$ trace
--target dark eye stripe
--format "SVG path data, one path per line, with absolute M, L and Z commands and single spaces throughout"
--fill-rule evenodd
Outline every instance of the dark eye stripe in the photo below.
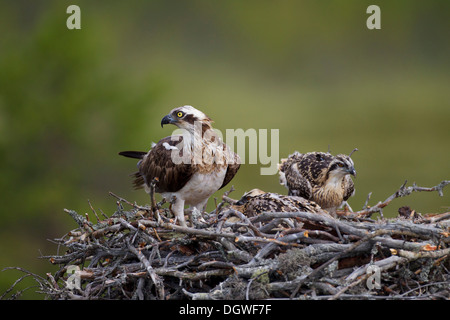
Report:
M 184 116 L 183 121 L 187 122 L 188 123 L 195 124 L 193 123 L 199 119 L 195 118 L 192 114 L 188 114 Z

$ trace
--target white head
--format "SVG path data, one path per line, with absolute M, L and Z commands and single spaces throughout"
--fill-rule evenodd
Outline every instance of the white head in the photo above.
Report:
M 192 131 L 196 122 L 200 122 L 202 126 L 206 126 L 210 130 L 212 121 L 209 117 L 199 110 L 189 105 L 184 106 L 172 109 L 169 114 L 164 117 L 161 122 L 161 127 L 165 124 L 173 124 L 182 129 L 186 129 L 187 130 Z

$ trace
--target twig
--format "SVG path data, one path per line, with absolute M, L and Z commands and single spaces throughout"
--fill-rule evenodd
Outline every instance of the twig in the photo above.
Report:
M 413 252 L 405 250 L 398 250 L 398 255 L 402 257 L 406 258 L 409 260 L 414 260 L 422 258 L 431 258 L 435 259 L 450 255 L 450 247 L 445 249 L 433 251 L 427 251 Z
M 423 187 L 419 187 L 414 183 L 411 187 L 406 187 L 407 180 L 395 193 L 390 196 L 384 201 L 379 203 L 371 208 L 367 208 L 367 206 L 362 210 L 354 213 L 355 215 L 365 217 L 370 217 L 372 214 L 377 212 L 381 214 L 382 213 L 382 209 L 388 205 L 394 199 L 407 196 L 414 192 L 420 192 L 424 191 L 429 192 L 437 191 L 440 196 L 443 196 L 443 191 L 444 187 L 450 184 L 450 180 L 444 180 L 439 184 L 435 186 L 430 188 Z
M 436 223 L 450 218 L 450 212 L 448 212 L 444 213 L 435 215 L 429 216 L 424 217 L 425 222 L 428 223 Z
M 125 199 L 117 195 L 112 192 L 109 192 L 109 194 L 117 199 L 118 199 L 119 202 L 123 202 L 129 205 L 134 208 L 144 211 L 148 212 L 152 209 L 151 208 L 140 206 L 135 203 L 132 203 Z
M 7 270 L 17 270 L 26 274 L 19 278 L 0 296 L 0 300 L 1 300 L 9 293 L 22 281 L 26 278 L 30 277 L 34 279 L 39 285 L 40 289 L 45 291 L 46 288 L 50 288 L 49 284 L 46 279 L 45 279 L 39 275 L 31 272 L 27 270 L 20 267 L 7 267 L 1 270 L 3 272 Z M 17 297 L 24 291 L 36 286 L 30 286 L 16 293 L 14 296 Z
M 233 204 L 238 201 L 236 200 L 234 200 L 228 197 L 231 192 L 235 191 L 233 184 L 230 189 L 231 190 L 226 191 L 222 196 L 222 200 L 211 213 L 211 214 L 215 214 L 220 212 L 223 206 L 227 203 Z
M 88 203 L 95 216 L 97 220 L 97 224 L 98 223 L 101 221 L 98 216 L 96 211 L 93 207 L 89 199 L 88 202 Z
M 135 255 L 136 255 L 141 262 L 145 267 L 153 282 L 156 288 L 158 294 L 158 298 L 162 300 L 166 299 L 165 298 L 164 290 L 164 286 L 162 281 L 158 275 L 155 272 L 150 263 L 147 259 L 142 253 L 142 252 L 138 250 L 128 242 L 127 243 L 128 249 Z
M 368 204 L 372 194 L 372 192 L 369 192 L 369 193 L 364 204 L 363 209 L 364 210 L 368 208 Z
M 158 181 L 159 180 L 155 177 L 150 184 L 150 190 L 151 206 L 151 210 L 155 215 L 158 222 L 161 221 L 160 215 L 159 214 L 159 210 L 156 203 L 155 194 L 156 185 Z

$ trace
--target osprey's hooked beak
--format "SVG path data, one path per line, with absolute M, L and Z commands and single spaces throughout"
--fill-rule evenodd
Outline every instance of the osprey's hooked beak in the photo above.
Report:
M 243 197 L 234 204 L 240 206 L 245 204 L 248 200 L 248 198 L 244 197 Z
M 178 121 L 174 120 L 171 114 L 167 114 L 169 115 L 164 116 L 161 121 L 161 126 L 162 128 L 164 124 L 173 124 Z
M 352 165 L 352 167 L 348 169 L 348 173 L 356 177 L 356 171 L 354 167 Z

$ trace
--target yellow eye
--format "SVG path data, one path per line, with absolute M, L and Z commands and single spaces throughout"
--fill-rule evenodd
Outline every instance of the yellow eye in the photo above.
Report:
M 177 115 L 179 118 L 183 117 L 183 111 L 182 113 L 181 111 L 177 113 Z
M 341 163 L 338 163 L 339 168 L 340 167 L 343 167 L 345 165 Z

